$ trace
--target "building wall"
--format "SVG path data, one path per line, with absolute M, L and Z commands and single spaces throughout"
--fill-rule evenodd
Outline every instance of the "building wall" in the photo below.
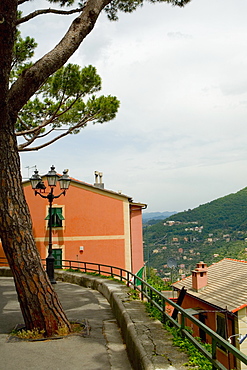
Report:
M 238 333 L 243 334 L 247 334 L 247 316 L 246 307 L 245 307 L 238 311 Z M 242 344 L 241 343 L 238 347 L 240 351 L 247 355 L 247 339 L 245 339 Z M 240 363 L 238 367 L 242 370 L 247 370 L 247 365 Z
M 72 181 L 70 187 L 65 196 L 53 200 L 53 207 L 57 206 L 62 207 L 64 219 L 62 228 L 53 228 L 52 235 L 53 249 L 62 249 L 62 259 L 90 262 L 111 265 L 129 270 L 135 273 L 143 266 L 142 233 L 142 217 L 141 206 L 137 207 L 135 213 L 130 212 L 130 203 L 127 197 L 116 193 L 108 192 L 92 186 L 88 186 L 81 183 Z M 48 214 L 48 200 L 35 195 L 29 183 L 25 183 L 23 187 L 32 218 L 34 235 L 38 249 L 42 258 L 46 258 L 47 254 L 49 237 L 48 232 L 48 220 L 45 220 Z M 0 257 L 4 257 L 4 253 L 0 244 Z M 59 190 L 55 189 L 54 195 L 59 194 Z
M 213 330 L 216 331 L 216 315 L 219 314 L 225 315 L 220 312 L 220 310 L 211 305 L 199 300 L 195 297 L 186 294 L 182 304 L 182 308 L 186 309 L 187 308 L 191 308 L 200 311 L 204 315 L 205 319 L 205 325 L 206 325 Z M 236 367 L 235 361 L 232 355 L 227 356 L 226 352 L 218 348 L 217 349 L 217 359 L 228 369 L 232 369 Z M 228 327 L 227 338 L 236 333 L 234 331 L 235 321 L 228 317 L 227 322 L 227 329 Z M 200 337 L 200 332 L 198 327 L 190 321 L 186 319 L 186 326 L 191 327 L 193 332 L 193 336 Z M 211 344 L 211 338 L 206 334 L 206 342 Z M 199 320 L 199 314 L 193 316 L 197 318 Z M 235 344 L 235 339 L 234 342 Z
M 138 207 L 134 205 L 135 206 L 131 206 L 130 212 L 131 218 L 131 233 L 132 255 L 132 268 L 134 272 L 137 272 L 142 267 L 144 263 L 143 258 L 143 242 L 142 221 L 142 211 L 141 207 Z

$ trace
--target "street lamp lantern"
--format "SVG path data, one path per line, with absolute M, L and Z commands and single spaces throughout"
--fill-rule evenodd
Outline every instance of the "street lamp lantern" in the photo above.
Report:
M 67 190 L 69 187 L 71 179 L 69 178 L 68 173 L 68 169 L 64 170 L 63 173 L 62 177 L 60 177 L 58 181 L 59 181 L 61 191 L 62 190 Z
M 40 171 L 36 170 L 35 169 L 34 173 L 30 179 L 31 185 L 33 190 L 37 189 L 37 186 L 42 180 L 41 176 L 37 173 Z
M 51 283 L 55 284 L 56 282 L 54 278 L 54 264 L 55 260 L 52 251 L 52 204 L 54 199 L 58 198 L 62 195 L 66 195 L 66 191 L 69 187 L 71 181 L 68 175 L 68 170 L 64 170 L 63 174 L 60 178 L 56 171 L 54 166 L 51 166 L 50 171 L 45 175 L 47 179 L 48 185 L 50 187 L 50 191 L 47 195 L 46 191 L 46 187 L 42 179 L 37 170 L 35 170 L 33 175 L 30 179 L 31 185 L 35 192 L 35 196 L 37 194 L 43 198 L 47 199 L 49 203 L 49 220 L 48 224 L 49 232 L 49 236 L 48 255 L 46 259 L 46 271 Z M 60 184 L 60 189 L 63 191 L 58 195 L 54 195 L 54 189 L 57 183 L 57 179 Z
M 55 167 L 53 166 L 52 165 L 50 171 L 46 174 L 48 185 L 51 187 L 55 187 L 58 179 L 59 177 L 56 171 L 55 172 Z

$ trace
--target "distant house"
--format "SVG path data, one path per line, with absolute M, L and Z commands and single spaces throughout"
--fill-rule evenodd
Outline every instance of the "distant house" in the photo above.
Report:
M 222 336 L 224 339 L 228 339 L 234 345 L 242 352 L 247 355 L 247 339 L 243 340 L 247 332 L 247 291 L 246 287 L 247 273 L 247 262 L 226 258 L 208 267 L 202 262 L 198 263 L 196 269 L 192 271 L 192 275 L 184 279 L 173 284 L 174 289 L 179 291 L 185 286 L 186 294 L 182 303 L 182 307 L 186 309 L 202 322 Z M 247 366 L 227 354 L 222 348 L 217 348 L 217 359 L 228 369 L 247 369 Z M 196 329 L 190 321 L 185 324 L 193 328 L 193 335 L 201 337 L 203 341 L 207 342 L 210 340 L 205 333 L 197 328 Z
M 146 204 L 134 202 L 131 197 L 109 190 L 104 189 L 104 184 L 96 181 L 94 185 L 89 184 L 72 178 L 70 186 L 65 196 L 55 199 L 53 203 L 52 221 L 53 225 L 52 231 L 53 247 L 53 253 L 56 260 L 56 268 L 61 267 L 61 260 L 67 260 L 91 262 L 110 265 L 122 268 L 136 273 L 143 265 L 142 209 L 146 208 Z M 25 195 L 30 209 L 33 225 L 33 230 L 38 250 L 42 258 L 47 258 L 48 242 L 48 221 L 49 217 L 47 200 L 35 195 L 31 187 L 30 181 L 25 181 L 23 184 Z M 5 255 L 0 244 L 0 246 L 0 257 Z M 47 180 L 43 176 L 42 180 Z

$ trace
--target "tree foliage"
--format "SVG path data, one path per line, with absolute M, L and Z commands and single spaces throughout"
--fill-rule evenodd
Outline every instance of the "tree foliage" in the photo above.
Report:
M 97 73 L 96 68 L 90 65 L 81 69 L 79 65 L 68 64 L 60 69 L 46 81 L 39 91 L 35 94 L 35 98 L 28 101 L 19 113 L 16 126 L 16 135 L 22 139 L 19 145 L 19 151 L 27 151 L 40 149 L 70 134 L 75 134 L 79 133 L 81 129 L 87 126 L 88 122 L 99 123 L 103 123 L 112 120 L 116 115 L 119 106 L 119 102 L 115 96 L 97 96 L 93 94 L 96 93 L 101 89 L 101 78 Z M 31 146 L 38 138 L 41 143 L 35 146 Z
M 12 67 L 12 76 L 13 80 L 18 75 L 18 71 L 20 72 L 19 73 L 24 69 L 28 68 L 30 65 L 29 60 L 33 57 L 35 49 L 37 45 L 37 44 L 34 39 L 28 36 L 24 40 L 21 36 L 21 32 L 18 30 L 16 30 L 16 37 L 13 50 Z
M 136 10 L 136 9 L 144 4 L 145 0 L 126 0 L 128 1 L 122 0 L 113 0 L 106 6 L 105 10 L 109 19 L 114 21 L 118 20 L 118 14 L 119 10 L 121 12 L 130 13 Z M 184 7 L 182 6 L 184 6 L 192 0 L 146 0 L 148 2 L 153 3 L 164 2 L 169 3 L 174 6 Z
M 90 122 L 94 123 L 103 123 L 114 119 L 118 110 L 120 104 L 116 97 L 112 96 L 100 96 L 92 95 L 101 90 L 101 78 L 97 73 L 96 68 L 90 65 L 81 69 L 79 65 L 68 64 L 57 71 L 50 77 L 47 80 L 36 93 L 34 98 L 30 99 L 19 112 L 17 120 L 15 133 L 19 140 L 19 151 L 25 151 L 38 150 L 70 134 L 76 134 Z M 37 44 L 34 39 L 30 37 L 22 38 L 19 30 L 17 30 L 13 54 L 13 60 L 11 73 L 11 77 L 14 82 L 20 74 L 32 65 L 31 58 L 33 57 Z M 38 140 L 37 146 L 32 144 Z

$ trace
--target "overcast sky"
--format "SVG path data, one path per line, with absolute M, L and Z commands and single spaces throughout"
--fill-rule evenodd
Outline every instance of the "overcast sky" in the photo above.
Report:
M 116 119 L 108 123 L 89 126 L 77 135 L 72 135 L 40 151 L 21 154 L 23 177 L 32 176 L 32 166 L 36 164 L 41 174 L 45 174 L 53 163 L 60 174 L 64 168 L 69 168 L 71 177 L 94 184 L 94 170 L 102 171 L 106 189 L 122 192 L 132 197 L 134 201 L 148 204 L 148 211 L 182 211 L 238 191 L 247 185 L 247 20 L 247 2 L 243 0 L 193 0 L 183 9 L 167 4 L 146 4 L 132 14 L 119 14 L 119 22 L 109 22 L 103 13 L 96 26 L 70 61 L 84 66 L 90 64 L 95 66 L 103 81 L 102 93 L 117 96 L 122 103 Z M 39 45 L 36 56 L 40 57 L 57 43 L 67 28 L 70 20 L 66 17 L 53 15 L 36 18 L 21 28 L 23 35 L 34 36 Z M 30 3 L 51 6 L 43 0 Z

